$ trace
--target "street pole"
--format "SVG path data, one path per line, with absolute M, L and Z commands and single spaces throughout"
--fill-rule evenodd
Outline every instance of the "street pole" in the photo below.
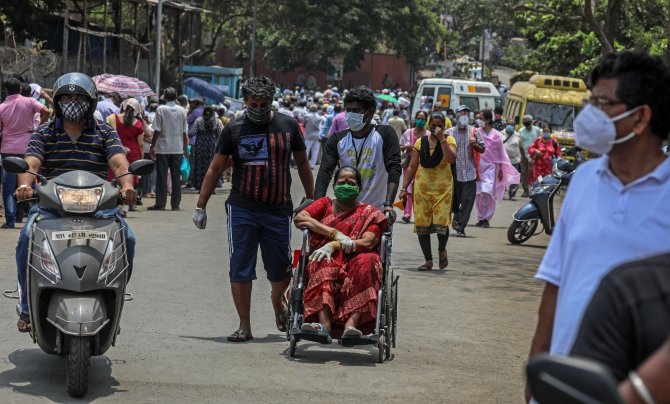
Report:
M 255 51 L 256 32 L 257 28 L 257 17 L 256 19 L 257 0 L 254 0 L 253 11 L 252 37 L 251 44 L 250 57 L 249 78 L 254 77 Z
M 157 6 L 156 19 L 156 53 L 155 76 L 155 91 L 157 96 L 160 96 L 160 79 L 161 57 L 161 34 L 162 12 L 163 0 L 158 0 Z

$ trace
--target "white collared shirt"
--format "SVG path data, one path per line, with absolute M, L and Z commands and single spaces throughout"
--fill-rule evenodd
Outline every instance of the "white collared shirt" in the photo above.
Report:
M 609 168 L 609 158 L 604 156 L 581 165 L 570 183 L 557 225 L 535 278 L 559 286 L 550 353 L 564 355 L 570 353 L 585 310 L 602 277 L 615 267 L 622 263 L 670 251 L 670 158 L 666 158 L 655 170 L 627 185 L 623 185 Z

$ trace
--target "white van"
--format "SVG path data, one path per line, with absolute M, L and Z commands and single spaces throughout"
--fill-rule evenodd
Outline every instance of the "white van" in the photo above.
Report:
M 450 108 L 455 111 L 459 105 L 467 105 L 473 112 L 485 109 L 493 109 L 498 106 L 502 107 L 503 103 L 501 96 L 496 87 L 490 82 L 437 78 L 430 78 L 421 80 L 412 106 L 411 115 L 413 118 L 419 109 L 423 109 L 432 110 L 434 103 L 441 103 L 443 112 L 446 114 L 446 110 Z M 432 99 L 432 105 L 429 107 L 428 99 Z

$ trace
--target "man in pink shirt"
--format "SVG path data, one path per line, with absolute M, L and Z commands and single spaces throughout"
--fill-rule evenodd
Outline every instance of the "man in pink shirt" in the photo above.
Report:
M 4 102 L 0 106 L 0 133 L 2 137 L 0 145 L 0 153 L 3 159 L 10 156 L 23 157 L 34 128 L 33 118 L 36 113 L 40 113 L 41 122 L 45 122 L 51 114 L 51 110 L 47 108 L 32 97 L 26 97 L 21 95 L 23 85 L 28 86 L 15 78 L 10 78 L 5 83 L 8 95 Z M 15 228 L 17 205 L 14 196 L 16 189 L 17 175 L 6 172 L 2 172 L 2 190 L 6 222 L 0 228 Z
M 331 125 L 329 131 L 328 136 L 329 138 L 335 134 L 348 129 L 348 126 L 346 122 L 346 115 L 344 110 L 339 113 L 334 117 Z

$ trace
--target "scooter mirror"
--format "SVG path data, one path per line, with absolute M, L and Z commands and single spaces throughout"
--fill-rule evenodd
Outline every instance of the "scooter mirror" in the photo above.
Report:
M 11 157 L 7 157 L 2 160 L 2 166 L 4 170 L 11 173 L 18 174 L 27 172 L 29 170 L 29 166 L 27 162 L 22 158 L 13 156 Z
M 527 365 L 526 369 L 529 385 L 533 396 L 537 402 L 544 404 L 602 403 L 623 404 L 623 400 L 618 393 L 616 381 L 609 370 L 599 363 L 589 360 L 569 357 L 553 356 L 543 354 L 532 358 Z
M 148 175 L 152 173 L 154 168 L 154 162 L 150 160 L 144 159 L 134 161 L 129 167 L 129 172 L 135 175 Z

